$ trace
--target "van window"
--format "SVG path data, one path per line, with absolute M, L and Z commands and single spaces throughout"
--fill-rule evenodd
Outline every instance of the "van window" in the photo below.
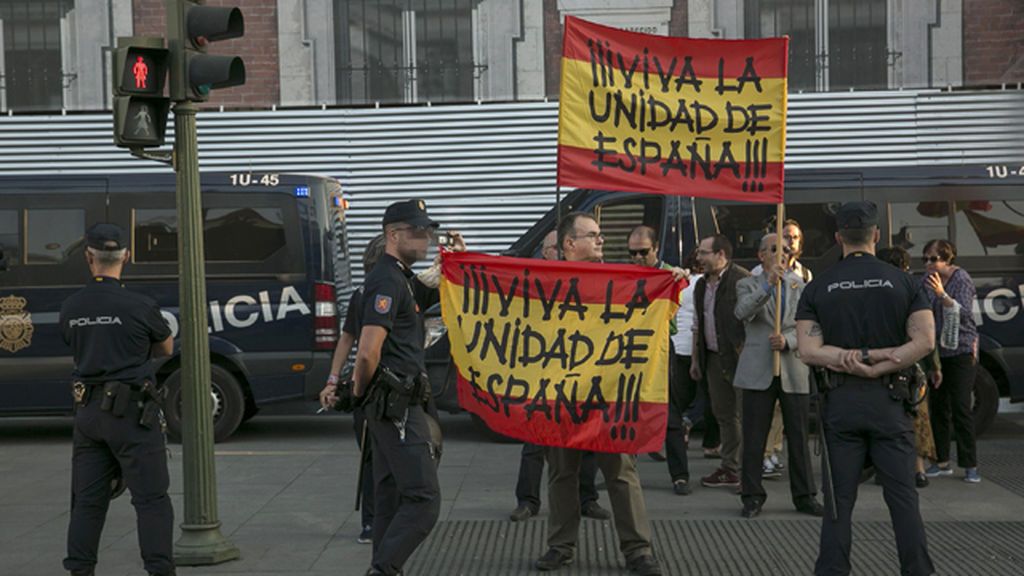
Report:
M 955 242 L 959 256 L 1005 256 L 1024 255 L 1024 201 L 982 201 L 959 202 L 956 205 L 955 230 Z
M 924 202 L 889 203 L 891 230 L 891 245 L 905 248 L 913 254 L 918 254 L 929 241 L 935 239 L 949 239 L 949 203 L 942 201 L 928 201 Z
M 59 264 L 65 262 L 74 249 L 81 250 L 84 236 L 85 222 L 85 211 L 80 209 L 28 209 L 27 214 L 27 264 Z
M 761 239 L 764 235 L 775 231 L 776 206 L 772 205 L 731 204 L 714 206 L 713 210 L 719 231 L 730 239 L 734 248 L 734 259 L 756 259 Z M 837 206 L 833 203 L 786 204 L 785 219 L 797 220 L 803 233 L 803 259 L 821 257 L 835 245 L 834 234 L 836 230 L 834 219 L 834 213 Z
M 605 204 L 595 207 L 595 213 L 605 239 L 603 246 L 604 261 L 611 263 L 630 263 L 628 252 L 628 236 L 633 229 L 640 225 L 647 225 L 653 227 L 660 234 L 659 226 L 660 222 L 651 220 L 662 213 L 659 206 L 663 205 L 663 199 L 659 197 L 638 196 L 634 199 Z
M 241 208 L 213 208 L 204 210 L 204 245 L 206 260 L 210 262 L 264 262 L 286 245 L 283 217 L 281 208 L 266 207 L 256 208 L 245 207 Z M 136 209 L 134 213 L 135 241 L 135 261 L 141 263 L 175 262 L 177 258 L 177 212 L 172 209 Z
M 18 210 L 0 210 L 0 259 L 8 266 L 20 263 L 21 248 L 19 230 Z

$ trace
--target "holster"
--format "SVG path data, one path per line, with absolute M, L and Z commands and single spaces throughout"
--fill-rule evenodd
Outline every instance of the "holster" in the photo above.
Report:
M 817 391 L 823 395 L 833 390 L 837 387 L 836 379 L 831 371 L 824 367 L 814 366 L 811 370 L 811 375 Z
M 140 412 L 139 424 L 145 428 L 152 429 L 164 426 L 163 412 L 162 411 L 167 395 L 167 389 L 163 387 L 159 387 L 150 379 L 146 379 L 143 383 L 141 390 L 143 406 Z
M 892 400 L 901 402 L 906 412 L 911 415 L 916 415 L 917 409 L 917 404 L 914 400 L 914 389 L 917 382 L 916 373 L 916 365 L 911 367 L 883 376 L 883 383 L 889 391 L 889 395 Z
M 397 420 L 404 420 L 408 407 L 418 402 L 419 395 L 418 391 L 420 387 L 414 377 L 401 376 L 385 366 L 380 365 L 371 381 L 371 400 L 372 404 L 370 411 L 380 419 Z

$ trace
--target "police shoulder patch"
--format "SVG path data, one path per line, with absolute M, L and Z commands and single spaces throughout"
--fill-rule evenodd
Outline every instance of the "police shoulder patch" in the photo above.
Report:
M 385 295 L 379 294 L 374 297 L 374 307 L 375 311 L 381 314 L 385 314 L 389 312 L 391 308 L 392 304 L 392 297 Z

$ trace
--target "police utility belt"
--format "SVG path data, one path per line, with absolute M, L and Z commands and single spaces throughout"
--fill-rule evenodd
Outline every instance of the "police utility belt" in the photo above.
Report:
M 925 397 L 917 398 L 916 390 L 923 377 L 919 367 L 915 365 L 874 379 L 868 379 L 833 371 L 817 366 L 812 372 L 818 392 L 826 395 L 831 391 L 847 383 L 858 382 L 877 383 L 887 388 L 891 399 L 902 402 L 905 410 L 909 414 L 916 415 L 918 405 L 923 401 Z
M 77 380 L 71 385 L 76 410 L 98 400 L 101 411 L 109 412 L 116 417 L 123 417 L 131 405 L 136 404 L 140 409 L 139 424 L 148 428 L 163 426 L 162 408 L 167 395 L 166 388 L 156 386 L 153 379 L 147 378 L 136 383 L 117 380 L 103 381 Z
M 366 411 L 381 420 L 386 419 L 397 421 L 404 420 L 409 406 L 422 406 L 429 400 L 430 392 L 429 380 L 422 374 L 415 376 L 402 376 L 383 365 L 379 365 L 370 383 L 369 391 L 366 396 Z

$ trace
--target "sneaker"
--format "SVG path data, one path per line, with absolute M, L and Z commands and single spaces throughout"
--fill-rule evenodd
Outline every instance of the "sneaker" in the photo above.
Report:
M 953 474 L 953 470 L 950 465 L 942 466 L 937 464 L 933 464 L 925 471 L 925 475 L 930 478 L 942 476 L 948 476 Z
M 929 486 L 929 481 L 927 476 L 923 472 L 919 472 L 915 474 L 915 484 L 917 488 L 923 488 Z
M 627 566 L 630 571 L 640 576 L 660 576 L 663 574 L 660 566 L 657 560 L 651 554 L 642 554 L 627 561 Z
M 611 519 L 611 512 L 610 512 L 602 507 L 595 501 L 591 501 L 584 504 L 581 508 L 581 512 L 582 516 L 599 520 L 607 520 Z
M 673 490 L 676 495 L 684 496 L 691 494 L 691 490 L 688 483 L 687 479 L 678 479 L 673 482 Z
M 775 469 L 781 471 L 785 469 L 785 465 L 784 461 L 780 458 L 778 454 L 773 453 L 770 457 L 771 462 Z
M 575 557 L 571 554 L 565 554 L 555 549 L 551 548 L 541 557 L 535 562 L 534 567 L 540 571 L 552 571 L 573 563 Z
M 361 532 L 357 538 L 357 543 L 362 544 L 372 544 L 372 526 L 368 525 L 363 527 Z
M 781 478 L 782 474 L 780 470 L 775 466 L 773 464 L 771 460 L 766 458 L 763 462 L 762 478 L 767 479 L 776 479 Z
M 970 467 L 965 469 L 964 482 L 977 484 L 981 482 L 981 478 L 978 472 L 976 467 Z
M 701 484 L 706 487 L 713 487 L 738 488 L 740 484 L 739 478 L 734 473 L 719 467 L 715 472 L 701 479 Z

